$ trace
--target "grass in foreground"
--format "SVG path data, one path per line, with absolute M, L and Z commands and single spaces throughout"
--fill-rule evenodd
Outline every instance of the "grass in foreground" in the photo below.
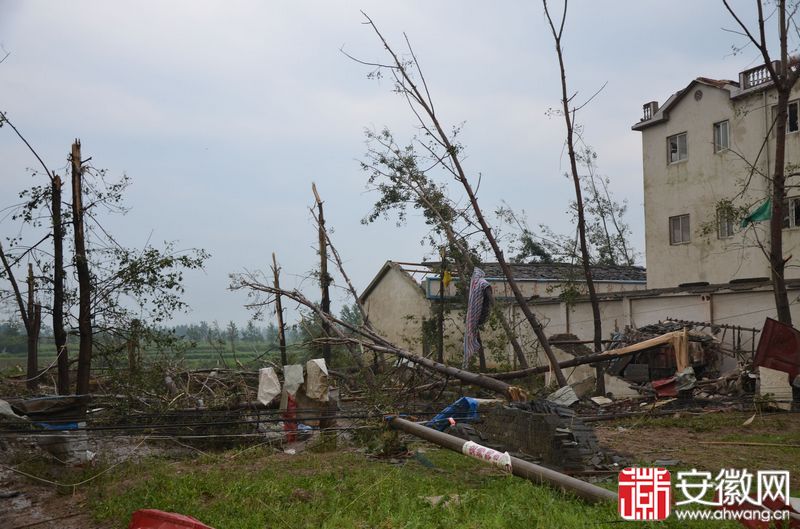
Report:
M 425 446 L 425 457 L 434 464 L 431 469 L 413 458 L 400 465 L 368 460 L 361 452 L 303 453 L 293 456 L 251 450 L 233 458 L 233 453 L 201 458 L 192 462 L 171 462 L 154 459 L 110 473 L 91 493 L 91 504 L 95 517 L 112 527 L 126 528 L 131 512 L 141 508 L 154 508 L 188 514 L 218 529 L 307 528 L 548 528 L 617 527 L 620 522 L 615 504 L 589 505 L 575 498 L 500 472 L 483 464 L 454 453 Z M 694 525 L 671 518 L 666 523 L 624 523 L 625 527 L 704 527 L 699 521 Z M 450 503 L 433 506 L 425 499 L 432 496 L 448 496 Z M 713 522 L 715 528 L 739 527 L 729 523 Z

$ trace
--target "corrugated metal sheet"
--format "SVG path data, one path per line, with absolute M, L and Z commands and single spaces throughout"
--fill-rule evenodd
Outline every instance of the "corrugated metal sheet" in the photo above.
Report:
M 791 381 L 800 374 L 800 331 L 790 326 L 767 317 L 760 337 L 754 364 L 760 366 L 788 373 Z

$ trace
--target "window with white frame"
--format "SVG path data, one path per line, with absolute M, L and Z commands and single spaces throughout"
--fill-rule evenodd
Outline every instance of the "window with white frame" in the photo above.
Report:
M 669 164 L 679 162 L 687 159 L 688 155 L 687 144 L 687 135 L 685 132 L 667 137 L 667 160 Z
M 729 122 L 726 120 L 713 124 L 714 144 L 714 152 L 719 152 L 727 150 L 729 147 Z
M 684 215 L 673 216 L 669 218 L 670 240 L 670 244 L 675 245 L 689 243 L 690 241 L 690 225 L 689 221 L 690 219 L 689 214 L 682 214 Z
M 718 208 L 717 213 L 717 222 L 718 234 L 717 232 L 718 239 L 724 239 L 733 237 L 734 233 L 735 224 L 733 212 L 727 208 Z
M 800 227 L 800 197 L 789 197 L 783 204 L 783 227 L 784 229 Z

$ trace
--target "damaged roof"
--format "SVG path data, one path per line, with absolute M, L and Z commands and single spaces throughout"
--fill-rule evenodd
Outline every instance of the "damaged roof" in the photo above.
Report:
M 520 280 L 558 281 L 569 279 L 580 281 L 584 279 L 582 266 L 569 263 L 523 263 L 519 264 L 511 264 L 515 279 Z M 646 283 L 646 268 L 639 266 L 613 266 L 595 265 L 591 267 L 593 281 L 621 281 Z M 499 264 L 500 263 L 484 263 L 479 267 L 484 270 L 488 279 L 506 279 Z M 428 262 L 423 264 L 437 271 L 441 263 L 435 262 Z

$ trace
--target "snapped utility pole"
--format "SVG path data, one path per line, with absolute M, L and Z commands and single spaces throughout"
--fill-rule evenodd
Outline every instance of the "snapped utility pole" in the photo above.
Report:
M 330 315 L 330 297 L 329 293 L 330 279 L 327 269 L 327 240 L 323 210 L 323 203 L 317 191 L 315 184 L 312 182 L 312 189 L 316 202 L 318 214 L 318 224 L 320 267 L 321 309 L 324 314 Z M 331 367 L 331 345 L 326 341 L 322 347 L 323 357 L 328 367 Z M 321 323 L 326 337 L 330 336 L 330 325 L 324 318 Z
M 272 256 L 273 263 L 272 268 L 274 280 L 274 286 L 277 293 L 275 294 L 276 304 L 276 313 L 278 321 L 278 333 L 281 362 L 282 367 L 288 364 L 286 349 L 285 328 L 283 317 L 282 300 L 281 300 L 279 279 L 280 269 L 277 264 L 275 253 L 273 251 Z

